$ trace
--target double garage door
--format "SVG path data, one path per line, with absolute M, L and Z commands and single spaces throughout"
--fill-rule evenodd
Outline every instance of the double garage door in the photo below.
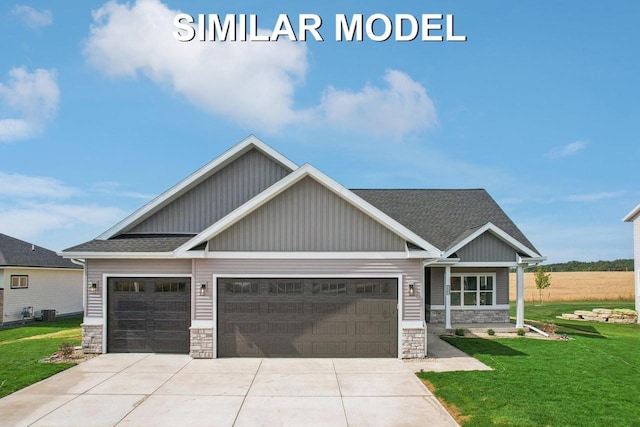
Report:
M 190 278 L 108 278 L 108 339 L 107 348 L 108 352 L 189 353 L 190 306 L 191 294 Z
M 220 278 L 217 284 L 217 357 L 397 357 L 398 343 L 397 280 L 380 278 L 364 279 L 282 279 L 272 278 L 266 279 Z M 108 352 L 188 353 L 191 304 L 191 282 L 189 278 L 109 278 L 107 307 L 108 313 Z
M 218 357 L 397 357 L 398 342 L 397 303 L 397 279 L 264 279 L 220 278 L 217 284 L 218 300 L 217 339 Z

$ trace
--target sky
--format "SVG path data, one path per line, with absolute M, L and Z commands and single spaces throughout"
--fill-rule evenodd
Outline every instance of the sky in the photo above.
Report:
M 309 163 L 348 188 L 485 188 L 550 262 L 608 260 L 633 257 L 632 226 L 621 219 L 640 202 L 639 174 L 640 146 L 640 61 L 636 37 L 640 1 L 548 0 L 348 1 L 177 1 L 164 0 L 60 2 L 11 0 L 0 3 L 0 26 L 4 32 L 0 48 L 0 232 L 59 251 L 95 237 L 252 133 L 298 164 Z M 318 32 L 324 40 L 291 41 L 281 36 L 278 41 L 177 41 L 174 19 L 180 12 L 192 16 L 217 14 L 223 23 L 227 14 L 255 14 L 259 36 L 271 35 L 280 16 L 286 14 L 298 39 L 300 14 L 314 14 L 323 20 Z M 444 15 L 428 23 L 444 27 L 427 31 L 424 24 L 414 41 L 397 41 L 397 25 L 386 42 L 370 40 L 384 34 L 385 17 L 393 24 L 398 14 L 413 15 L 420 24 L 424 14 Z M 363 41 L 335 40 L 336 16 L 362 14 L 364 24 L 373 14 L 380 14 Z M 466 41 L 446 41 L 448 31 L 458 38 L 466 35 Z M 423 36 L 443 36 L 444 41 L 421 41 Z M 447 29 L 446 15 L 453 15 L 453 28 Z

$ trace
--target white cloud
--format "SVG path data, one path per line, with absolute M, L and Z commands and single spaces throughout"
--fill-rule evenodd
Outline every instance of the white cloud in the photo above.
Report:
M 111 195 L 130 198 L 145 200 L 147 201 L 152 199 L 157 196 L 155 195 L 131 191 L 122 190 L 120 183 L 109 181 L 99 182 L 92 185 L 92 189 L 95 191 L 106 194 Z
M 55 179 L 47 177 L 29 176 L 18 174 L 7 174 L 0 171 L 0 196 L 9 196 L 23 198 L 43 197 L 52 198 L 65 198 L 80 194 L 80 190 L 65 185 Z
M 359 93 L 329 87 L 316 108 L 296 109 L 294 100 L 297 86 L 303 83 L 308 67 L 306 43 L 290 42 L 285 39 L 275 42 L 178 42 L 173 35 L 173 19 L 180 11 L 171 9 L 159 0 L 139 0 L 132 4 L 120 4 L 112 0 L 93 13 L 94 21 L 84 51 L 89 62 L 98 70 L 107 75 L 119 77 L 135 77 L 141 75 L 176 92 L 198 108 L 262 132 L 276 132 L 289 125 L 314 123 L 383 136 L 398 136 L 433 126 L 437 121 L 435 108 L 424 87 L 400 71 L 388 70 L 384 78 L 388 87 L 382 88 L 366 85 Z M 271 31 L 260 30 L 261 35 Z
M 614 198 L 624 195 L 625 191 L 617 191 L 615 192 L 601 192 L 588 194 L 570 195 L 567 197 L 568 201 L 577 202 L 588 202 Z
M 16 113 L 19 117 L 0 119 L 0 142 L 9 142 L 31 138 L 37 136 L 43 131 L 46 124 L 56 116 L 59 103 L 60 93 L 56 80 L 56 70 L 37 69 L 34 73 L 30 73 L 24 68 L 13 68 L 9 73 L 9 81 L 5 84 L 0 83 L 0 98 L 8 110 Z
M 235 42 L 179 42 L 173 38 L 173 20 L 178 11 L 172 10 L 157 0 L 141 0 L 132 5 L 124 5 L 111 1 L 94 13 L 94 23 L 84 51 L 89 61 L 99 70 L 112 76 L 135 76 L 139 73 L 157 83 L 169 86 L 199 108 L 231 119 L 242 124 L 254 126 L 269 131 L 275 131 L 285 125 L 298 120 L 301 114 L 293 109 L 294 86 L 302 81 L 307 67 L 306 44 L 286 41 L 261 43 Z
M 33 29 L 41 28 L 52 25 L 53 21 L 53 16 L 51 10 L 38 10 L 25 5 L 16 5 L 12 11 L 12 13 L 16 16 L 29 27 Z
M 0 225 L 4 233 L 14 236 L 30 239 L 49 231 L 63 229 L 72 229 L 79 225 L 90 225 L 104 227 L 123 217 L 123 212 L 118 208 L 88 205 L 45 203 L 25 203 L 15 207 L 5 208 L 0 207 Z
M 553 148 L 547 153 L 547 157 L 554 159 L 570 156 L 574 155 L 588 146 L 588 142 L 584 141 L 576 141 L 562 146 Z
M 407 133 L 414 131 L 432 127 L 438 122 L 435 106 L 422 85 L 414 81 L 405 73 L 395 70 L 387 70 L 384 79 L 389 87 L 383 88 L 367 85 L 359 92 L 340 90 L 330 87 L 325 91 L 318 109 L 322 118 L 328 123 L 340 128 L 365 132 L 380 136 L 391 136 L 400 137 Z

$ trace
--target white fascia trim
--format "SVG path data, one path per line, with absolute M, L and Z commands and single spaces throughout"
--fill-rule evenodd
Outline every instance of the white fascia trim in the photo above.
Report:
M 640 213 L 640 204 L 639 204 L 628 214 L 623 218 L 623 221 L 626 222 L 633 222 L 633 221 Z
M 192 320 L 190 328 L 202 328 L 213 329 L 214 327 L 214 321 L 212 320 Z
M 97 237 L 97 239 L 104 240 L 108 239 L 116 235 L 129 226 L 139 220 L 179 194 L 206 175 L 216 169 L 227 165 L 230 161 L 246 152 L 253 146 L 265 154 L 283 165 L 293 171 L 297 169 L 297 165 L 253 135 L 246 138 L 183 180 L 155 198 L 145 205 Z
M 105 324 L 105 319 L 102 317 L 84 317 L 83 320 L 82 324 L 85 325 L 97 325 L 101 326 Z
M 204 258 L 211 259 L 406 259 L 408 255 L 404 252 L 208 252 Z
M 497 304 L 490 306 L 452 306 L 450 307 L 452 311 L 469 310 L 475 310 L 479 311 L 486 310 L 506 310 L 511 308 L 508 304 Z M 427 307 L 427 309 L 432 310 L 445 310 L 445 305 L 432 305 Z
M 66 252 L 61 255 L 65 258 L 100 259 L 173 259 L 173 252 Z
M 516 262 L 460 262 L 456 264 L 455 263 L 454 267 L 484 267 L 482 268 L 491 267 L 517 267 L 518 263 Z
M 525 265 L 529 265 L 534 264 L 534 265 L 538 264 L 547 260 L 547 257 L 520 257 L 519 255 L 517 264 L 520 265 L 524 264 Z
M 459 258 L 438 258 L 436 259 L 427 259 L 423 260 L 423 265 L 424 267 L 429 266 L 436 266 L 434 267 L 443 266 L 441 267 L 448 266 L 453 266 L 458 264 L 460 260 Z
M 393 231 L 404 239 L 424 248 L 434 257 L 439 257 L 442 252 L 419 236 L 376 208 L 309 164 L 305 164 L 244 204 L 175 250 L 176 257 L 184 257 L 188 249 L 211 239 L 292 186 L 304 178 L 310 176 L 365 213 L 387 228 Z
M 9 269 L 32 270 L 40 270 L 63 271 L 80 272 L 84 270 L 82 267 L 78 267 L 74 268 L 70 267 L 47 267 L 27 266 L 23 266 L 5 265 L 0 267 L 0 269 Z
M 497 226 L 490 222 L 489 222 L 479 228 L 460 242 L 445 252 L 444 257 L 446 258 L 472 241 L 485 232 L 489 231 L 509 245 L 520 251 L 525 253 L 533 257 L 540 257 L 540 255 L 531 249 L 525 246 L 503 230 Z
M 426 325 L 424 321 L 418 320 L 409 321 L 407 320 L 402 320 L 401 325 L 402 329 L 421 329 L 425 328 Z

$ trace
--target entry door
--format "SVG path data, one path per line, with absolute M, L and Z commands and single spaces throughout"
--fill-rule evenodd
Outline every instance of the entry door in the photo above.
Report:
M 190 303 L 190 278 L 108 278 L 108 352 L 189 353 Z

